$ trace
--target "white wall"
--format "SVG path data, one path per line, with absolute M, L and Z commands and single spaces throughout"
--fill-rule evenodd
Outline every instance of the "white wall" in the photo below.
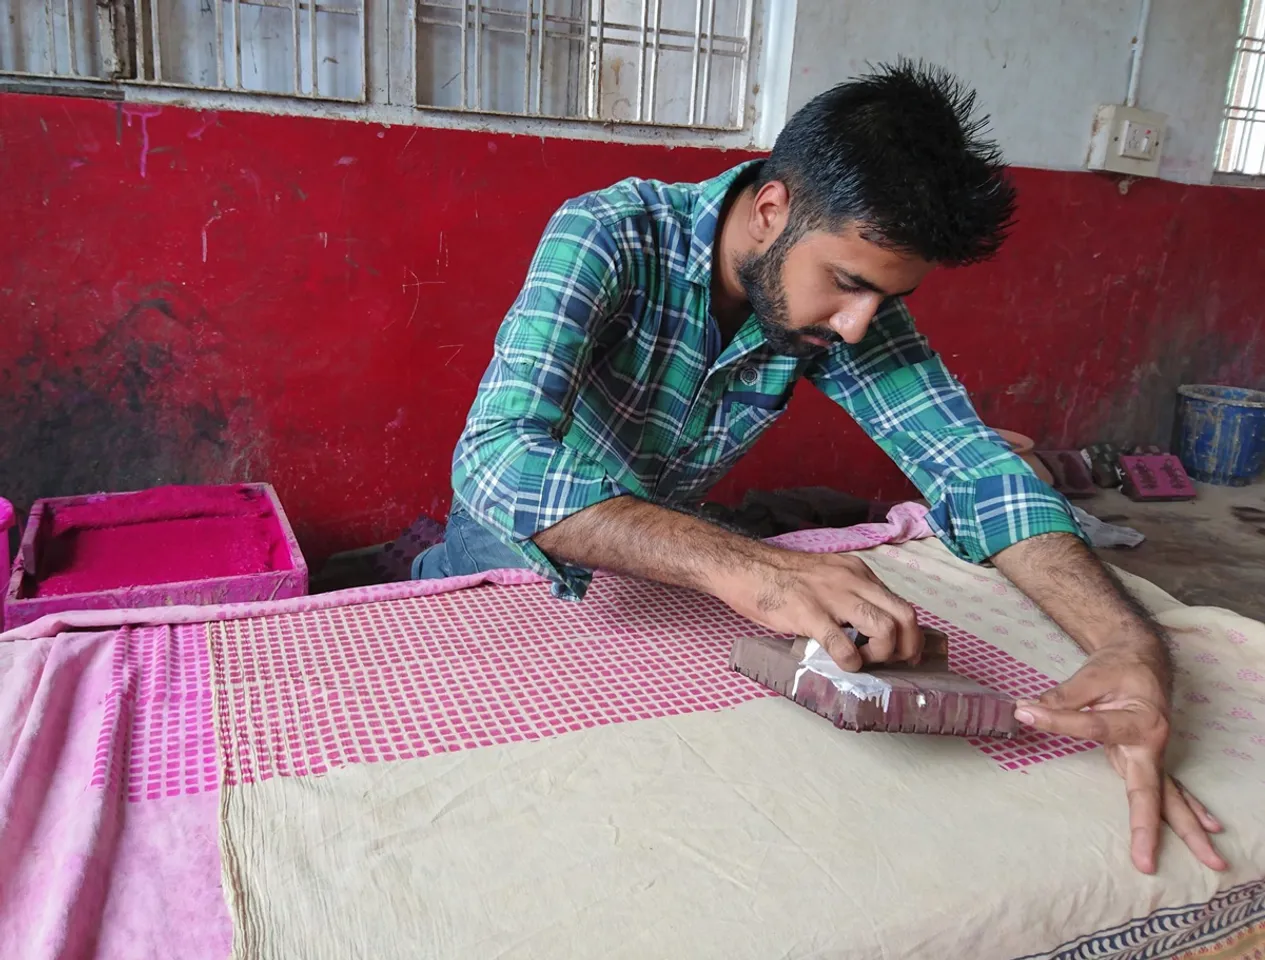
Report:
M 1139 0 L 798 0 L 789 101 L 791 112 L 828 86 L 866 71 L 867 64 L 892 60 L 901 55 L 922 58 L 948 68 L 979 93 L 981 108 L 992 115 L 995 134 L 1012 165 L 1077 170 L 1084 166 L 1094 109 L 1099 103 L 1124 102 L 1132 41 L 1138 20 Z M 1240 18 L 1241 0 L 1153 0 L 1140 83 L 1139 106 L 1167 113 L 1171 125 L 1160 172 L 1164 178 L 1188 182 L 1210 182 L 1223 104 Z

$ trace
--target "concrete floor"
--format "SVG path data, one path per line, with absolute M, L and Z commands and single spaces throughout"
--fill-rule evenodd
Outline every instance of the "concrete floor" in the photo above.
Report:
M 1145 534 L 1148 540 L 1135 549 L 1114 549 L 1099 551 L 1104 560 L 1147 579 L 1188 605 L 1224 607 L 1257 620 L 1265 621 L 1265 482 L 1241 489 L 1198 484 L 1199 499 L 1190 502 L 1141 504 L 1132 502 L 1116 491 L 1101 492 L 1094 498 L 1076 503 L 1085 511 L 1107 521 L 1132 527 Z

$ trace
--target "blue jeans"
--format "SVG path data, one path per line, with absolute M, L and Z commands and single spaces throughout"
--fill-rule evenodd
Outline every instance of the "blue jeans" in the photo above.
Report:
M 495 569 L 528 567 L 522 556 L 480 525 L 462 509 L 454 505 L 448 520 L 443 541 L 424 550 L 413 561 L 411 575 L 414 580 L 438 579 L 475 574 Z

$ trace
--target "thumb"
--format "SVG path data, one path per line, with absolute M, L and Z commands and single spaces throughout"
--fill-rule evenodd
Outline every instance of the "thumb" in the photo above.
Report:
M 1092 668 L 1088 670 L 1082 668 L 1065 681 L 1041 694 L 1037 701 L 1040 705 L 1051 709 L 1064 710 L 1080 710 L 1102 699 L 1105 693 L 1099 680 Z

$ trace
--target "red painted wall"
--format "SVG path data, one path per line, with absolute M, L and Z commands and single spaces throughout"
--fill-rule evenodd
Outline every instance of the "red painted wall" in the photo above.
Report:
M 24 505 L 36 496 L 176 482 L 266 479 L 276 484 L 310 555 L 387 539 L 419 512 L 445 513 L 450 455 L 500 319 L 517 290 L 541 227 L 561 199 L 633 174 L 685 181 L 706 177 L 745 157 L 738 153 L 519 137 L 311 119 L 127 106 L 83 100 L 5 94 L 0 104 L 0 493 Z M 1091 174 L 1016 170 L 1021 194 L 1020 226 L 998 261 L 933 277 L 910 303 L 928 334 L 972 392 L 987 419 L 1052 444 L 1167 437 L 1177 382 L 1220 379 L 1260 387 L 1265 371 L 1260 321 L 1265 294 L 1265 192 L 1140 182 L 1122 197 L 1112 181 Z M 720 490 L 826 483 L 879 497 L 902 493 L 902 479 L 846 418 L 806 387 L 785 418 Z

